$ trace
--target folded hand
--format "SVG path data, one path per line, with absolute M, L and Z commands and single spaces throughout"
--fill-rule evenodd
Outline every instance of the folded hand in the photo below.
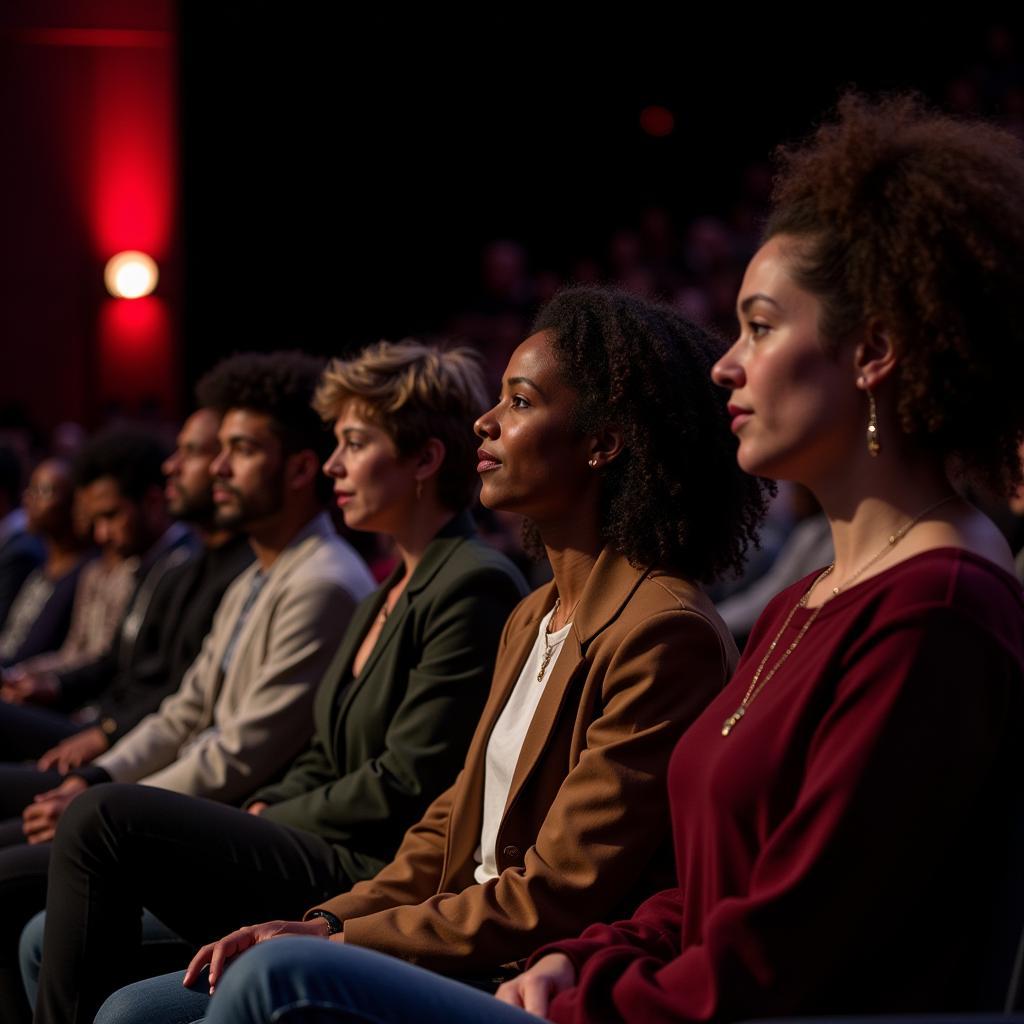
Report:
M 323 919 L 317 918 L 309 921 L 273 921 L 241 928 L 219 940 L 201 947 L 187 968 L 183 983 L 187 987 L 191 986 L 199 976 L 203 967 L 209 964 L 209 990 L 211 995 L 231 960 L 255 944 L 288 935 L 297 935 L 327 938 L 327 924 Z

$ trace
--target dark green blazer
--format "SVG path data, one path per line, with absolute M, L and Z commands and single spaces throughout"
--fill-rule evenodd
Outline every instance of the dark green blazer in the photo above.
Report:
M 520 573 L 506 557 L 476 538 L 468 513 L 455 517 L 431 543 L 390 615 L 359 677 L 351 678 L 351 662 L 401 569 L 358 606 L 338 651 L 319 688 L 314 705 L 314 738 L 280 782 L 256 792 L 248 802 L 265 801 L 270 805 L 262 814 L 270 821 L 316 833 L 333 845 L 347 874 L 354 879 L 369 878 L 393 857 L 407 828 L 416 822 L 433 799 L 453 782 L 464 761 L 468 745 L 488 694 L 497 647 L 506 618 L 528 589 Z

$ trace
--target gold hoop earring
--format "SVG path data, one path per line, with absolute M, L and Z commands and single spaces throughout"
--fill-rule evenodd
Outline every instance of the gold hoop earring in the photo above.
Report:
M 869 405 L 869 418 L 866 433 L 866 442 L 869 455 L 874 458 L 878 457 L 881 447 L 878 433 L 877 412 L 876 402 L 870 389 L 867 385 L 865 379 L 861 378 L 865 388 Z

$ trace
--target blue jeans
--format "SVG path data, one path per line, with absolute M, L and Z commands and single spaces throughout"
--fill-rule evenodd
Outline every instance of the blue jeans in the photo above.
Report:
M 179 963 L 188 957 L 190 948 L 175 934 L 148 911 L 144 911 L 142 919 L 142 939 L 147 963 L 151 969 L 166 969 L 175 961 Z M 31 919 L 22 932 L 19 948 L 19 961 L 22 979 L 30 1007 L 35 1008 L 39 974 L 42 956 L 45 916 L 45 912 L 39 912 Z
M 536 1024 L 540 1018 L 500 1002 L 480 990 L 373 951 L 312 938 L 290 936 L 254 946 L 229 967 L 211 1000 L 204 992 L 184 989 L 180 972 L 128 986 L 113 995 L 102 1005 L 95 1024 L 189 1024 L 200 1019 L 212 1024 L 267 1024 L 291 1021 L 307 1024 L 347 1021 L 458 1024 Z

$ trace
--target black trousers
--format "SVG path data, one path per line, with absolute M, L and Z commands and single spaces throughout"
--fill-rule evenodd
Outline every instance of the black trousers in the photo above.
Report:
M 65 714 L 45 708 L 28 705 L 17 705 L 0 701 L 0 762 L 17 762 L 37 759 L 64 739 L 82 730 L 83 726 L 74 722 Z
M 225 805 L 144 786 L 111 783 L 98 785 L 77 797 L 63 814 L 51 851 L 42 968 L 36 1012 L 38 1022 L 90 1022 L 108 994 L 142 976 L 140 921 L 143 906 L 194 946 L 212 941 L 241 926 L 273 919 L 299 919 L 308 907 L 352 886 L 331 845 L 316 835 L 266 821 Z
M 17 953 L 20 934 L 25 924 L 45 903 L 50 844 L 29 846 L 26 842 L 22 830 L 21 810 L 37 795 L 60 784 L 61 778 L 57 772 L 41 772 L 30 766 L 0 765 L 0 1024 L 27 1024 L 30 1014 L 18 967 Z

